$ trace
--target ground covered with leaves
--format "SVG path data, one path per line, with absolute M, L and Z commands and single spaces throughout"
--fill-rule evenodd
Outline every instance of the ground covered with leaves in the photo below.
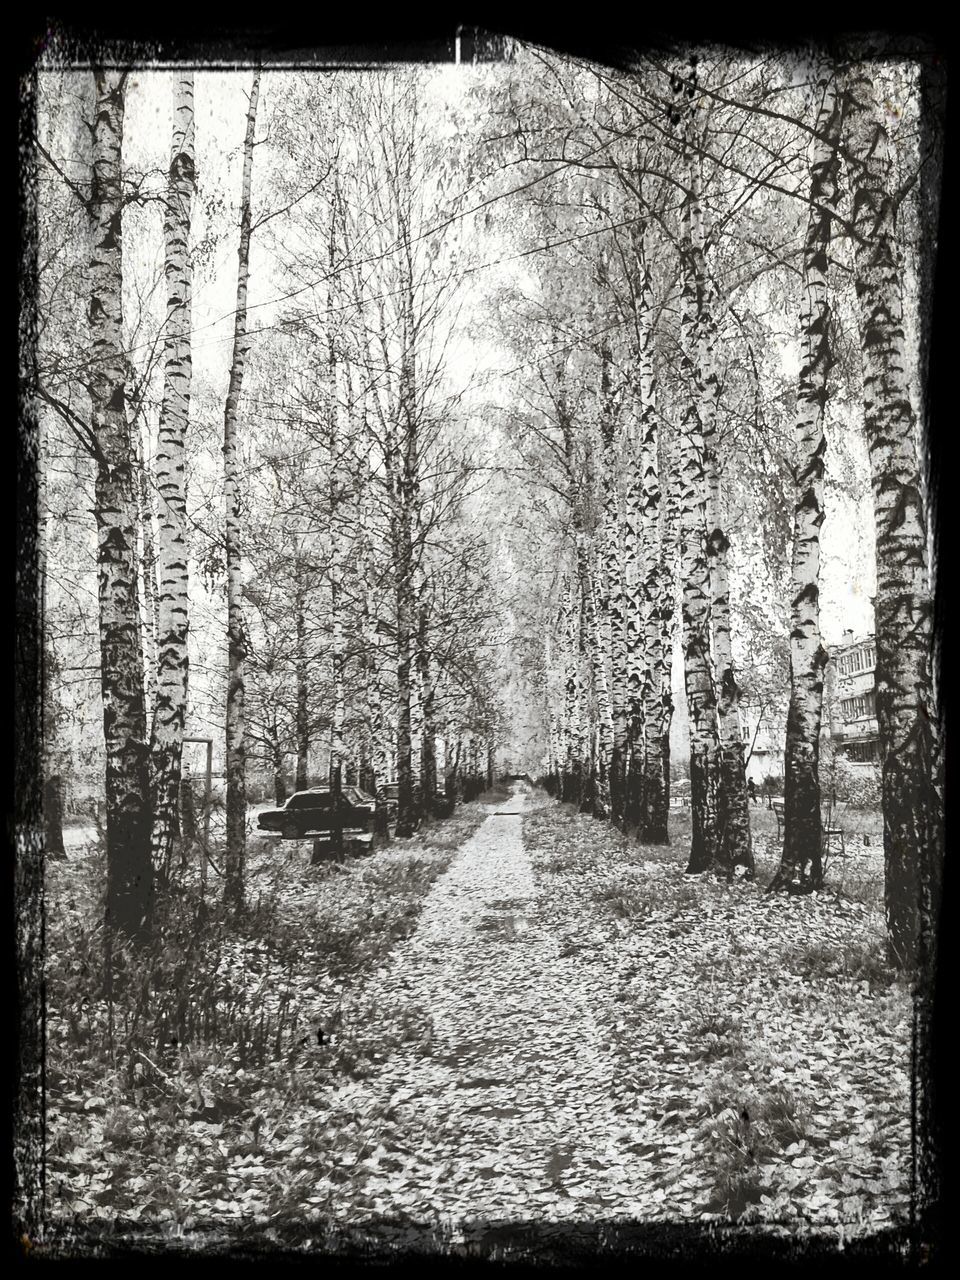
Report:
M 525 837 L 542 890 L 538 897 L 542 917 L 580 968 L 607 1045 L 619 1064 L 613 1089 L 617 1108 L 635 1132 L 637 1157 L 648 1167 L 648 1191 L 664 1213 L 831 1229 L 848 1236 L 901 1224 L 909 1206 L 911 1001 L 908 991 L 889 968 L 885 958 L 880 850 L 849 839 L 847 856 L 832 858 L 824 892 L 798 896 L 765 893 L 777 859 L 774 839 L 761 819 L 754 837 L 760 874 L 753 884 L 682 875 L 687 847 L 643 848 L 589 818 L 555 807 L 527 820 Z
M 799 897 L 765 895 L 761 885 L 684 877 L 684 836 L 668 849 L 648 849 L 520 784 L 369 857 L 311 869 L 306 848 L 265 841 L 251 845 L 249 909 L 232 921 L 189 881 L 170 906 L 165 943 L 129 966 L 125 990 L 109 1002 L 102 993 L 97 890 L 103 874 L 96 848 L 50 867 L 48 941 L 48 1198 L 60 1232 L 160 1230 L 167 1239 L 201 1244 L 247 1228 L 300 1247 L 431 1247 L 469 1252 L 491 1236 L 491 1224 L 555 1224 L 691 1221 L 855 1236 L 899 1225 L 908 1207 L 910 996 L 885 965 L 873 865 L 862 848 L 857 892 L 831 878 L 825 892 Z M 773 839 L 757 814 L 760 863 L 774 859 Z
M 94 1221 L 119 1229 L 147 1225 L 177 1238 L 201 1222 L 238 1222 L 287 1194 L 291 1153 L 316 1149 L 311 1129 L 329 1092 L 390 1054 L 394 1045 L 368 1027 L 374 1002 L 362 994 L 363 982 L 412 931 L 428 890 L 490 810 L 478 803 L 459 807 L 455 816 L 364 857 L 309 866 L 310 843 L 251 838 L 248 844 L 247 907 L 239 917 L 227 915 L 218 899 L 219 883 L 211 873 L 204 893 L 196 867 L 182 874 L 162 917 L 162 939 L 142 957 L 129 959 L 122 989 L 105 995 L 101 897 L 106 874 L 102 846 L 94 839 L 70 842 L 68 860 L 47 863 L 47 1200 L 53 1224 L 85 1233 Z M 326 1140 L 342 1142 L 333 1119 Z

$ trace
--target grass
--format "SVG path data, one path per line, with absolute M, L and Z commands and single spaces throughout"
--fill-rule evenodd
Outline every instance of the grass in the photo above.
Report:
M 649 884 L 617 883 L 604 886 L 594 891 L 595 900 L 604 906 L 614 917 L 625 920 L 643 920 L 652 914 L 660 904 Z
M 851 939 L 842 945 L 814 941 L 800 946 L 785 946 L 780 951 L 778 961 L 786 971 L 795 973 L 810 983 L 821 983 L 825 978 L 838 979 L 853 983 L 866 983 L 870 989 L 888 989 L 896 979 L 896 973 L 889 963 L 884 943 L 880 940 L 867 943 Z
M 838 812 L 834 820 L 846 833 L 846 857 L 832 851 L 824 858 L 824 890 L 875 908 L 883 899 L 882 814 L 876 810 L 857 810 L 850 808 Z M 783 837 L 778 837 L 776 818 L 772 811 L 760 805 L 750 807 L 751 830 L 757 878 L 762 887 L 768 885 L 778 869 Z M 670 813 L 670 829 L 671 845 L 668 851 L 644 848 L 644 856 L 657 861 L 675 861 L 685 855 L 691 838 L 691 810 L 687 807 Z
M 881 839 L 883 832 L 882 812 L 878 809 L 863 809 L 839 803 L 831 816 L 826 805 L 822 809 L 822 818 L 825 826 L 829 815 L 831 825 L 839 826 L 849 835 L 867 835 Z M 764 804 L 750 805 L 751 828 L 753 832 L 776 835 L 777 831 L 776 814 Z M 677 813 L 689 813 L 689 809 L 671 811 L 671 818 Z
M 708 1209 L 735 1219 L 776 1191 L 775 1159 L 793 1145 L 804 1141 L 810 1114 L 791 1090 L 781 1085 L 760 1089 L 745 1086 L 732 1074 L 724 1074 L 708 1088 L 701 1102 L 698 1135 L 713 1184 L 713 1195 Z

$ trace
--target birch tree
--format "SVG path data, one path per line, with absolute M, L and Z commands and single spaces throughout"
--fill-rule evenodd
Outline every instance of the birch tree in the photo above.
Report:
M 159 575 L 157 646 L 157 694 L 151 738 L 153 822 L 152 853 L 155 867 L 166 875 L 177 816 L 188 684 L 189 550 L 186 506 L 186 441 L 189 419 L 192 366 L 191 348 L 192 272 L 190 241 L 191 208 L 195 193 L 193 73 L 185 73 L 177 77 L 174 93 L 174 123 L 164 217 L 165 273 L 167 288 L 167 312 L 164 339 L 164 381 L 155 469 L 159 508 L 157 566 Z
M 237 413 L 249 343 L 247 332 L 247 301 L 250 243 L 252 231 L 251 198 L 253 149 L 260 80 L 259 71 L 254 74 L 248 106 L 243 158 L 238 259 L 238 274 L 232 359 L 225 410 L 223 439 L 227 597 L 228 683 L 226 705 L 226 833 L 224 894 L 227 903 L 237 908 L 243 903 L 246 832 L 246 753 L 244 711 L 246 641 L 242 608 L 241 548 L 242 544 L 241 495 L 237 442 Z
M 819 762 L 823 683 L 827 654 L 821 642 L 819 607 L 820 529 L 823 522 L 823 485 L 825 448 L 824 419 L 829 374 L 834 363 L 829 274 L 832 216 L 838 184 L 841 99 L 835 88 L 833 68 L 824 61 L 817 71 L 814 92 L 818 101 L 810 176 L 810 204 L 802 264 L 801 356 L 795 425 L 796 448 L 792 554 L 791 558 L 790 689 L 785 748 L 784 839 L 780 866 L 770 886 L 771 890 L 807 883 L 818 889 L 822 882 L 822 836 Z
M 891 956 L 897 964 L 908 970 L 929 960 L 938 909 L 943 850 L 943 765 L 932 679 L 932 601 L 927 562 L 927 537 L 915 419 L 909 393 L 902 296 L 903 263 L 897 236 L 897 214 L 901 196 L 895 188 L 891 147 L 869 65 L 858 63 L 849 68 L 844 79 L 844 160 L 851 190 L 856 293 L 859 306 L 865 429 L 871 465 L 877 550 L 876 641 L 876 705 L 881 747 L 885 869 L 885 908 Z
M 88 318 L 91 349 L 89 384 L 92 440 L 96 459 L 95 500 L 102 700 L 106 765 L 107 898 L 106 917 L 108 931 L 142 939 L 150 933 L 153 891 L 150 851 L 150 814 L 141 627 L 134 450 L 126 404 L 126 363 L 122 331 L 123 246 L 122 241 L 122 147 L 127 71 L 96 70 L 92 168 L 89 202 L 92 242 L 89 270 Z
M 668 841 L 669 776 L 668 763 L 669 721 L 664 719 L 663 682 L 669 686 L 671 655 L 664 647 L 663 614 L 672 615 L 672 584 L 664 583 L 662 497 L 659 470 L 659 424 L 654 347 L 654 317 L 652 273 L 647 251 L 647 223 L 643 218 L 632 225 L 632 245 L 635 275 L 632 284 L 635 336 L 637 426 L 630 499 L 639 550 L 637 574 L 637 631 L 636 644 L 642 644 L 643 660 L 635 659 L 639 684 L 635 734 L 636 774 L 634 808 L 639 824 L 639 839 L 659 845 Z M 668 586 L 671 592 L 669 602 L 663 599 Z
M 690 136 L 692 129 L 688 120 L 683 131 L 688 186 L 681 208 L 680 268 L 681 272 L 681 371 L 687 385 L 677 454 L 680 473 L 680 527 L 684 677 L 690 724 L 690 763 L 692 822 L 691 850 L 687 871 L 695 874 L 716 866 L 720 848 L 718 799 L 720 746 L 716 718 L 717 703 L 711 656 L 711 621 L 712 593 L 707 544 L 707 509 L 708 487 L 702 414 L 705 397 L 702 361 L 700 304 L 705 283 L 700 249 L 702 242 L 699 167 Z

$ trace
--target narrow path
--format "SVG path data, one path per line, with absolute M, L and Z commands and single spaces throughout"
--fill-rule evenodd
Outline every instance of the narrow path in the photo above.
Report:
M 388 1060 L 376 1077 L 348 1086 L 337 1099 L 363 1111 L 377 1099 L 392 1106 L 403 1142 L 413 1153 L 400 1172 L 372 1171 L 363 1188 L 383 1214 L 395 1203 L 420 1220 L 554 1220 L 657 1216 L 657 1199 L 644 1192 L 645 1162 L 636 1155 L 640 1127 L 613 1113 L 613 1062 L 601 1042 L 591 1011 L 591 986 L 577 957 L 561 957 L 555 939 L 535 922 L 536 883 L 521 837 L 522 815 L 532 794 L 523 786 L 484 822 L 428 896 L 415 934 L 394 953 L 392 966 L 376 978 L 376 994 L 393 1012 L 411 1004 L 429 1012 L 433 1026 L 432 1044 L 401 1049 Z M 349 1211 L 349 1191 L 343 1186 L 343 1209 Z

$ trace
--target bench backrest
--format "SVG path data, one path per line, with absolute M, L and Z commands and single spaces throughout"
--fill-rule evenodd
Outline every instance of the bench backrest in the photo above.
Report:
M 781 815 L 784 813 L 785 801 L 783 800 L 774 799 L 772 802 L 772 807 L 774 811 Z

